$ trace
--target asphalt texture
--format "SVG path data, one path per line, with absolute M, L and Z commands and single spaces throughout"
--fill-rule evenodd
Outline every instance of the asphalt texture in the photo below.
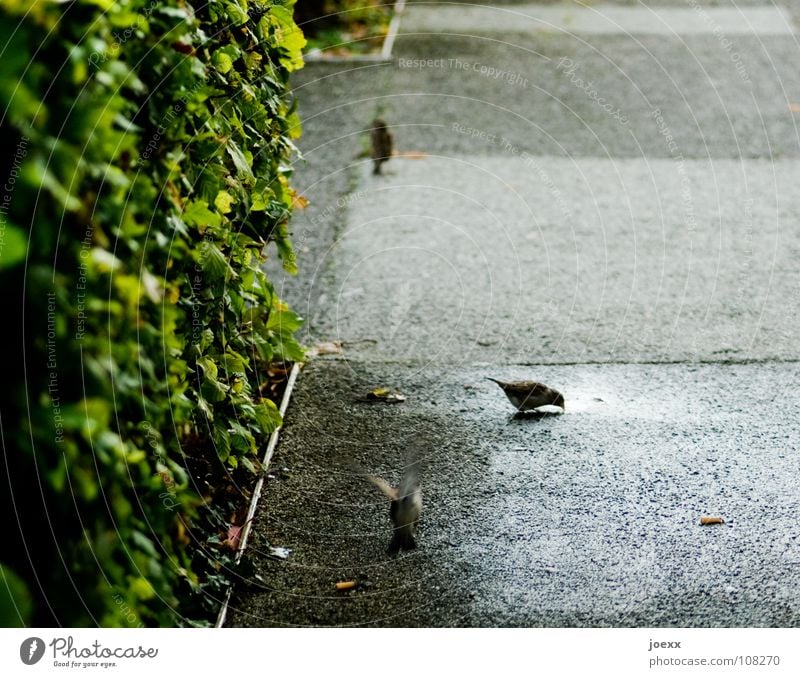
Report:
M 599 34 L 586 30 L 505 30 L 501 15 L 469 24 L 470 13 L 456 3 L 410 3 L 391 63 L 314 63 L 294 78 L 305 128 L 295 185 L 311 202 L 293 223 L 301 274 L 294 279 L 269 266 L 278 291 L 306 318 L 303 342 L 342 341 L 341 353 L 312 359 L 299 378 L 254 525 L 247 557 L 252 570 L 235 589 L 228 618 L 230 626 L 800 626 L 800 348 L 798 344 L 800 229 L 800 86 L 797 7 L 787 2 L 619 2 L 583 2 L 584 6 L 640 13 L 620 20 L 635 27 L 643 8 L 694 9 L 702 25 L 683 32 Z M 417 549 L 390 556 L 389 503 L 362 475 L 371 472 L 396 483 L 411 460 L 419 461 L 424 508 Z M 489 377 L 541 380 L 565 393 L 565 414 L 520 417 Z M 377 113 L 390 123 L 398 152 L 379 177 L 371 174 L 366 130 Z M 747 32 L 747 15 L 714 14 L 712 10 L 764 9 L 762 32 Z M 364 401 L 379 386 L 405 395 L 397 405 Z M 775 7 L 792 31 L 775 34 Z M 269 556 L 271 545 L 292 550 L 285 560 Z M 457 34 L 446 29 L 449 15 L 465 24 Z M 723 517 L 724 524 L 701 526 L 703 515 Z M 355 588 L 337 592 L 335 583 L 355 580 Z M 581 5 L 544 2 L 547 11 Z

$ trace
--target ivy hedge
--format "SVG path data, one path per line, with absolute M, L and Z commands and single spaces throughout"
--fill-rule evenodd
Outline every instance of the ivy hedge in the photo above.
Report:
M 1 362 L 0 417 L 4 467 L 0 469 L 0 505 L 7 529 L 0 561 L 0 620 L 4 625 L 161 626 L 209 622 L 226 586 L 231 542 L 214 544 L 233 520 L 227 506 L 244 502 L 247 476 L 259 472 L 258 456 L 280 419 L 266 375 L 275 364 L 302 359 L 304 351 L 293 336 L 302 321 L 277 297 L 261 266 L 266 256 L 275 251 L 287 271 L 296 272 L 288 225 L 296 195 L 288 182 L 300 127 L 288 86 L 289 74 L 302 66 L 303 35 L 293 20 L 293 0 L 76 0 L 65 4 L 42 0 L 0 0 L 0 45 L 3 75 L 0 85 L 0 131 L 6 147 L 0 169 L 0 295 L 7 353 Z

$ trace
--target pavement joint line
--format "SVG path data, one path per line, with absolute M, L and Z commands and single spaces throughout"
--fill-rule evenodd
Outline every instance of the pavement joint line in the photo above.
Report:
M 611 35 L 707 35 L 727 37 L 735 35 L 755 35 L 766 36 L 795 34 L 791 18 L 783 8 L 775 6 L 751 7 L 708 7 L 693 3 L 689 7 L 595 6 L 580 6 L 529 4 L 498 7 L 483 5 L 466 6 L 453 3 L 426 3 L 433 6 L 416 5 L 408 11 L 404 29 L 412 32 L 422 28 L 429 32 L 449 33 L 472 31 L 478 34 L 529 32 L 534 25 L 540 31 L 576 34 Z
M 504 361 L 502 366 L 515 367 L 538 367 L 547 368 L 565 366 L 613 366 L 628 365 L 677 366 L 681 365 L 690 366 L 707 366 L 774 365 L 789 365 L 800 364 L 800 359 L 774 358 L 750 358 L 719 360 L 700 359 L 694 360 L 636 360 L 626 359 L 610 361 L 606 360 L 570 361 L 546 361 L 526 362 Z M 388 366 L 398 366 L 410 368 L 431 367 L 436 365 L 420 361 L 409 361 L 362 357 L 350 357 L 346 356 L 328 356 L 316 362 L 339 362 L 363 365 Z M 497 367 L 497 362 L 468 362 L 457 364 L 444 364 L 449 370 L 464 369 L 478 369 L 486 367 Z
M 235 557 L 235 564 L 239 563 L 246 549 L 258 502 L 261 497 L 265 476 L 277 444 L 282 424 L 271 433 L 263 459 L 260 476 L 253 491 Z M 282 418 L 285 416 L 294 387 L 300 371 L 305 364 L 296 361 L 293 366 L 280 404 L 279 411 Z M 215 628 L 220 628 L 224 626 L 226 620 L 228 608 L 234 585 L 230 585 L 215 622 Z

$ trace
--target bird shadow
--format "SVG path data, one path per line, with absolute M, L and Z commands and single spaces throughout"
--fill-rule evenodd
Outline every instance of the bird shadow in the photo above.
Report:
M 562 416 L 564 412 L 560 410 L 559 411 L 537 410 L 533 410 L 531 411 L 523 411 L 517 412 L 509 416 L 508 419 L 508 423 L 520 423 L 528 421 L 539 421 L 545 419 Z

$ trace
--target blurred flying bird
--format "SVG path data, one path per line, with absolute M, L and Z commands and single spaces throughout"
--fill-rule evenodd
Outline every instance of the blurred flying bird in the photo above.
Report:
M 520 411 L 531 411 L 547 405 L 557 406 L 565 411 L 565 403 L 563 395 L 558 391 L 538 382 L 530 380 L 510 382 L 505 382 L 487 376 L 487 378 L 500 386 L 512 404 Z
M 390 553 L 396 553 L 401 549 L 408 550 L 416 547 L 414 533 L 421 515 L 422 505 L 422 496 L 416 463 L 408 466 L 397 488 L 391 486 L 384 479 L 371 475 L 366 476 L 391 501 L 390 508 L 390 517 L 394 526 L 394 533 L 388 549 Z
M 384 120 L 380 118 L 376 118 L 372 123 L 371 134 L 371 155 L 374 165 L 373 174 L 377 175 L 381 174 L 381 165 L 391 157 L 393 152 L 393 138 Z

